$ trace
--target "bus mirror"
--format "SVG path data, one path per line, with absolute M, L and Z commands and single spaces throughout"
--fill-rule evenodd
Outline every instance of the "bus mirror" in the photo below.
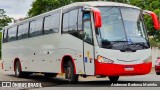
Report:
M 94 17 L 94 23 L 96 28 L 98 28 L 102 26 L 102 22 L 101 13 L 99 9 L 95 8 L 91 8 L 92 13 L 93 11 Z
M 152 20 L 154 24 L 154 28 L 157 30 L 159 30 L 160 28 L 160 24 L 157 16 L 154 12 L 146 10 L 144 10 L 143 13 L 146 14 L 150 15 L 152 18 Z

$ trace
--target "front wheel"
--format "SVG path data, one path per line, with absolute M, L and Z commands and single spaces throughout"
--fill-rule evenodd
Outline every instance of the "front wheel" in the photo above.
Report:
M 67 66 L 65 72 L 66 79 L 68 79 L 69 83 L 73 84 L 78 82 L 78 75 L 74 74 L 74 67 L 72 62 L 70 61 L 68 61 Z
M 111 82 L 115 82 L 118 81 L 119 77 L 120 76 L 109 76 L 109 78 Z
M 157 75 L 160 75 L 160 72 L 156 72 Z
M 45 77 L 56 77 L 57 75 L 57 73 L 44 73 Z

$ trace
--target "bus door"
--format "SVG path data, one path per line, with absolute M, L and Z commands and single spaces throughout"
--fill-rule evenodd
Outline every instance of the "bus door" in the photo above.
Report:
M 93 44 L 94 46 L 93 41 L 92 27 L 91 18 L 91 12 L 84 12 L 83 15 L 83 23 L 84 37 L 83 42 L 84 40 L 83 45 L 83 49 L 84 51 L 83 56 L 84 60 L 83 58 L 85 70 L 86 75 L 94 75 L 94 70 L 95 72 L 94 68 L 95 70 L 94 65 L 94 48 Z

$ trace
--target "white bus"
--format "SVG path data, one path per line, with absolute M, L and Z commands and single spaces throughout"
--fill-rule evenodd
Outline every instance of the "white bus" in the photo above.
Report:
M 142 75 L 146 74 L 150 72 L 152 63 L 150 58 L 151 54 L 151 51 L 145 25 L 144 24 L 143 16 L 144 12 L 151 15 L 156 29 L 159 28 L 157 16 L 153 12 L 147 11 L 143 11 L 137 7 L 125 4 L 112 2 L 104 2 L 99 1 L 95 2 L 79 2 L 68 5 L 34 17 L 25 20 L 17 23 L 13 25 L 5 27 L 3 31 L 2 58 L 2 67 L 4 71 L 14 71 L 16 77 L 23 77 L 33 73 L 39 72 L 43 73 L 46 77 L 55 77 L 59 73 L 65 73 L 65 78 L 71 83 L 75 83 L 78 81 L 78 77 L 81 76 L 85 77 L 88 76 L 108 76 L 111 81 L 117 81 L 119 78 L 119 76 L 129 75 Z

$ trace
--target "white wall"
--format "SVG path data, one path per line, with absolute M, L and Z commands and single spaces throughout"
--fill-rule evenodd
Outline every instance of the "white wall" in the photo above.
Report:
M 156 47 L 152 47 L 152 67 L 156 66 L 155 65 L 155 63 L 157 59 L 157 57 L 160 57 L 160 49 Z

